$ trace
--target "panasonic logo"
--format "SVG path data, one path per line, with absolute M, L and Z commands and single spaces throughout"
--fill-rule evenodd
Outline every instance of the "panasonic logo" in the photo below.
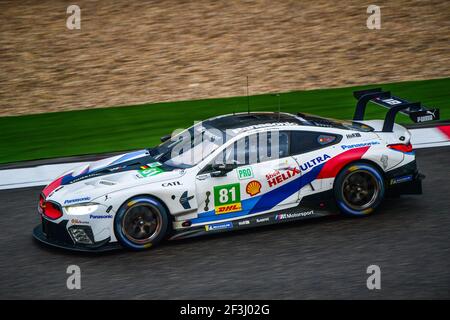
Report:
M 88 197 L 83 197 L 85 198 L 81 198 L 66 200 L 65 199 L 64 204 L 71 204 L 84 201 L 88 201 L 92 198 Z
M 90 219 L 108 219 L 114 217 L 111 215 L 90 215 Z
M 374 145 L 379 145 L 380 143 L 376 141 L 372 141 L 372 142 L 363 143 L 348 145 L 343 145 L 341 146 L 343 150 L 350 149 L 360 147 L 362 147 Z

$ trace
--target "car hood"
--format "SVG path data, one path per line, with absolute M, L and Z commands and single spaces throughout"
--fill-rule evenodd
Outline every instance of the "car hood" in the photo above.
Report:
M 65 205 L 76 204 L 91 201 L 99 196 L 125 188 L 129 188 L 138 185 L 160 182 L 181 177 L 185 170 L 169 168 L 159 163 L 149 155 L 148 150 L 141 150 L 108 158 L 77 167 L 65 173 L 45 187 L 42 193 L 46 199 Z

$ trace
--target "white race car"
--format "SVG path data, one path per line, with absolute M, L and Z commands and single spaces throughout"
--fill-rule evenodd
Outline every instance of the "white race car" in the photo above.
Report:
M 159 146 L 112 157 L 67 172 L 45 187 L 40 197 L 39 206 L 42 222 L 33 232 L 36 239 L 54 246 L 83 251 L 101 251 L 124 247 L 136 250 L 150 248 L 164 239 L 174 239 L 334 214 L 340 212 L 350 215 L 361 216 L 371 214 L 387 194 L 421 194 L 421 176 L 418 172 L 408 130 L 393 121 L 398 112 L 406 113 L 416 122 L 439 119 L 439 109 L 429 110 L 417 103 L 412 104 L 378 89 L 355 92 L 358 103 L 353 121 L 341 121 L 303 114 L 253 112 L 227 115 L 209 119 L 175 135 L 163 137 Z M 385 120 L 363 121 L 364 111 L 369 100 L 388 108 Z

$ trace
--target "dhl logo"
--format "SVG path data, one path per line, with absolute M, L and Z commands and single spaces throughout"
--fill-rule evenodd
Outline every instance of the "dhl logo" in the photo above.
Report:
M 227 213 L 240 211 L 242 210 L 242 206 L 241 203 L 237 203 L 235 204 L 226 205 L 220 206 L 216 206 L 215 209 L 215 213 L 218 214 L 222 214 Z

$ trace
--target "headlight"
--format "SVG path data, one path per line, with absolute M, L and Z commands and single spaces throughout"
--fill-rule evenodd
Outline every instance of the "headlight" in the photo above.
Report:
M 97 209 L 99 205 L 98 204 L 90 203 L 86 203 L 88 204 L 84 204 L 73 206 L 64 207 L 69 215 L 84 215 L 89 214 L 97 210 Z

